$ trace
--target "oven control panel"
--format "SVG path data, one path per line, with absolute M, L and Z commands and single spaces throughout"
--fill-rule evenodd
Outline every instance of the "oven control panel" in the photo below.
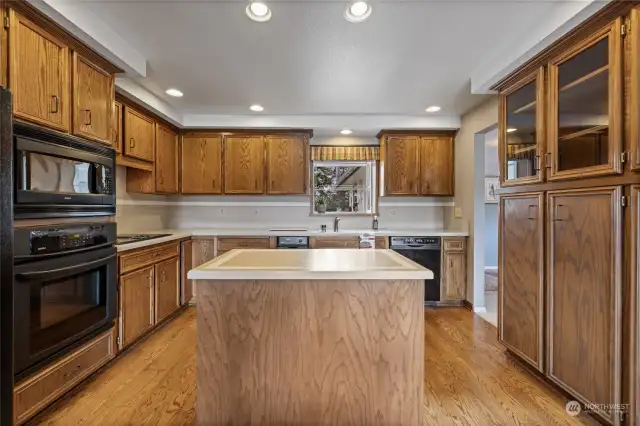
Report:
M 104 245 L 110 243 L 114 244 L 116 237 L 116 223 L 94 223 L 92 224 L 72 225 L 56 227 L 50 227 L 27 228 L 17 229 L 14 234 L 15 252 L 15 257 L 36 257 L 39 255 L 47 255 L 81 249 Z

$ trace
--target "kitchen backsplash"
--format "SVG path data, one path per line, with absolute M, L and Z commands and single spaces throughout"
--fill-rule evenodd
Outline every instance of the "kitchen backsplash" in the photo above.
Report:
M 330 230 L 333 225 L 333 216 L 310 216 L 309 198 L 305 196 L 167 196 L 132 194 L 126 192 L 126 170 L 122 167 L 117 167 L 117 190 L 118 204 L 117 211 L 118 233 L 142 232 L 162 229 L 197 228 L 258 228 L 265 229 L 302 227 L 317 230 L 324 223 Z M 423 197 L 418 198 L 384 197 L 380 199 L 380 228 L 401 229 L 442 229 L 444 208 L 453 201 L 449 198 Z M 353 217 L 341 216 L 341 229 L 370 229 L 372 220 L 371 216 L 359 216 Z

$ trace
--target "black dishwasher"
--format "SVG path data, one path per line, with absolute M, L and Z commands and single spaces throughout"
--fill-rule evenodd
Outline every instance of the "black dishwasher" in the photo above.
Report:
M 441 237 L 391 237 L 390 248 L 400 254 L 426 268 L 432 271 L 435 279 L 425 280 L 425 305 L 435 305 L 440 299 L 440 281 L 441 259 Z

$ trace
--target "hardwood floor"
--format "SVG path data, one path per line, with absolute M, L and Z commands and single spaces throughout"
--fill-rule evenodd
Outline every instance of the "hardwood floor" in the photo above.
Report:
M 568 416 L 564 409 L 566 400 L 511 358 L 496 341 L 496 329 L 464 308 L 425 309 L 426 330 L 425 374 L 425 425 L 596 425 L 590 418 Z M 195 356 L 196 334 L 195 309 L 190 308 L 107 367 L 96 377 L 52 406 L 31 422 L 32 424 L 61 425 L 195 425 Z

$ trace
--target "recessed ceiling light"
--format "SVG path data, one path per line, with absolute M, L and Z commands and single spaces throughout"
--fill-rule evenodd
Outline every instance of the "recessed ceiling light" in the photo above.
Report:
M 517 131 L 517 129 L 515 128 L 507 128 L 507 133 L 509 133 Z
M 270 20 L 272 14 L 270 8 L 262 1 L 256 0 L 249 3 L 246 8 L 246 13 L 248 17 L 254 21 L 259 22 L 265 22 Z
M 348 129 L 344 129 L 339 132 L 344 135 L 349 135 L 353 133 L 352 130 Z
M 441 107 L 439 106 L 434 105 L 432 106 L 427 107 L 425 111 L 431 113 L 437 112 L 441 110 Z
M 166 90 L 166 93 L 171 96 L 176 97 L 182 97 L 183 95 L 183 94 L 180 90 L 173 88 L 171 88 Z
M 370 16 L 372 11 L 372 7 L 365 1 L 360 0 L 356 0 L 349 3 L 346 7 L 344 13 L 345 19 L 350 22 L 356 23 L 361 22 L 365 20 Z
M 253 111 L 258 112 L 262 112 L 264 109 L 261 105 L 255 104 L 253 105 L 251 105 L 250 108 Z

